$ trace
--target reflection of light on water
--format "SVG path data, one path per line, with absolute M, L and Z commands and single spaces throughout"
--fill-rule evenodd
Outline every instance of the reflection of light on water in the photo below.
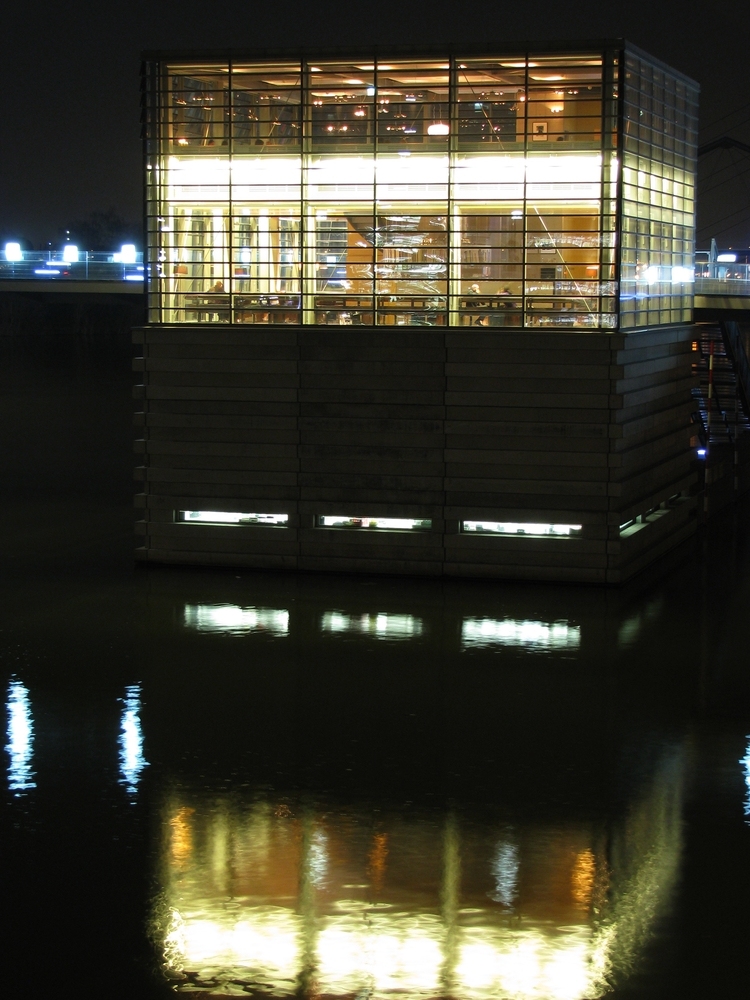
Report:
M 141 689 L 140 685 L 126 686 L 125 698 L 121 700 L 123 704 L 119 742 L 120 746 L 120 765 L 121 783 L 125 785 L 127 791 L 131 794 L 136 793 L 142 770 L 148 765 L 143 753 L 143 737 L 140 718 L 141 703 L 140 699 Z
M 234 605 L 212 604 L 201 604 L 197 605 L 186 605 L 184 609 L 184 626 L 202 632 L 215 632 L 239 635 L 251 632 L 265 632 L 278 636 L 286 636 L 289 630 L 289 614 L 287 610 L 254 607 L 244 608 Z
M 28 689 L 18 680 L 10 680 L 7 704 L 8 719 L 7 734 L 8 742 L 5 748 L 9 755 L 8 774 L 9 789 L 18 795 L 36 786 L 35 777 L 31 764 L 33 749 L 33 723 Z
M 316 830 L 311 839 L 307 862 L 309 879 L 314 886 L 319 887 L 323 885 L 326 878 L 328 866 L 327 839 L 325 833 L 320 830 Z
M 257 906 L 243 909 L 241 913 L 221 911 L 184 916 L 177 910 L 173 910 L 165 939 L 165 953 L 169 966 L 175 970 L 197 966 L 208 979 L 217 968 L 236 967 L 253 970 L 253 981 L 257 983 L 285 981 L 290 992 L 294 990 L 294 981 L 299 969 L 301 918 L 286 907 Z
M 750 823 L 750 742 L 745 755 L 740 761 L 743 766 L 745 774 L 746 794 L 744 804 L 744 814 L 748 823 Z M 750 741 L 750 735 L 746 738 Z
M 182 807 L 176 811 L 175 815 L 171 817 L 170 822 L 171 831 L 170 846 L 171 855 L 174 863 L 179 867 L 183 866 L 189 858 L 192 851 L 192 832 L 189 817 L 195 811 L 188 807 Z
M 323 632 L 364 634 L 383 639 L 406 639 L 423 634 L 423 624 L 421 620 L 410 615 L 386 614 L 387 613 L 373 614 L 351 615 L 336 611 L 330 611 L 323 614 L 320 627 Z
M 374 889 L 378 891 L 382 889 L 386 870 L 388 851 L 388 835 L 385 833 L 377 833 L 373 835 L 372 846 L 368 856 L 368 872 Z
M 578 649 L 580 645 L 580 627 L 564 621 L 548 622 L 509 619 L 497 620 L 485 618 L 465 618 L 462 625 L 462 649 L 505 646 L 535 649 Z
M 318 985 L 321 992 L 330 994 L 357 993 L 364 989 L 374 989 L 379 991 L 432 990 L 439 989 L 441 968 L 444 961 L 442 947 L 444 933 L 439 917 L 427 914 L 401 914 L 395 920 L 393 915 L 378 913 L 364 905 L 346 907 L 351 911 L 348 915 L 328 918 L 317 939 Z
M 377 1000 L 422 1000 L 427 995 L 453 996 L 459 1000 L 586 1000 L 608 993 L 632 972 L 676 881 L 681 847 L 681 753 L 665 757 L 642 797 L 608 830 L 601 851 L 593 847 L 590 828 L 555 831 L 533 826 L 512 835 L 469 827 L 463 840 L 461 823 L 446 818 L 443 834 L 433 821 L 378 819 L 379 832 L 372 832 L 367 814 L 303 813 L 257 801 L 246 810 L 228 802 L 203 814 L 173 802 L 165 818 L 166 860 L 161 940 L 165 947 L 166 968 L 178 992 L 200 990 L 228 996 L 252 989 L 279 997 L 299 995 L 301 982 L 312 996 L 371 996 Z M 386 888 L 381 879 L 387 855 L 390 874 Z M 373 899 L 374 877 L 379 871 L 381 882 Z
M 440 989 L 444 963 L 445 930 L 439 917 L 431 914 L 379 913 L 365 905 L 346 907 L 353 912 L 321 919 L 314 950 L 316 986 L 320 993 L 339 996 L 374 990 L 384 995 L 415 996 Z M 488 1000 L 499 995 L 528 1000 L 573 1000 L 600 995 L 608 986 L 591 962 L 592 932 L 588 927 L 565 928 L 565 933 L 556 934 L 535 929 L 509 933 L 500 927 L 461 928 L 454 974 L 454 992 L 470 1000 Z M 302 918 L 289 908 L 252 906 L 241 911 L 191 915 L 173 909 L 165 940 L 165 954 L 172 970 L 199 969 L 201 981 L 232 971 L 234 978 L 246 981 L 249 975 L 256 985 L 273 985 L 280 995 L 294 994 L 301 963 Z
M 468 940 L 461 949 L 456 974 L 468 996 L 477 997 L 507 996 L 538 1000 L 567 1000 L 598 995 L 606 987 L 589 964 L 591 933 L 587 927 L 567 928 L 565 935 L 547 935 L 537 930 L 521 931 L 511 936 L 496 931 L 466 932 Z
M 618 646 L 622 648 L 628 646 L 636 640 L 645 624 L 658 618 L 662 610 L 664 600 L 660 597 L 656 599 L 628 618 L 620 626 L 618 632 Z
M 492 863 L 492 873 L 494 877 L 495 885 L 491 898 L 508 908 L 512 907 L 517 891 L 519 864 L 518 845 L 503 841 L 498 847 L 497 852 Z
M 571 878 L 572 896 L 580 908 L 585 909 L 589 907 L 592 896 L 596 871 L 596 865 L 595 858 L 590 849 L 586 849 L 577 855 Z

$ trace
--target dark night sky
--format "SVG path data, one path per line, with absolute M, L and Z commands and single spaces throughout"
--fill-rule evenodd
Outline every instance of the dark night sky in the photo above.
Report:
M 140 218 L 141 172 L 139 137 L 139 53 L 150 48 L 239 48 L 363 44 L 425 45 L 446 42 L 496 42 L 497 46 L 529 39 L 566 40 L 625 37 L 698 81 L 701 86 L 701 143 L 726 133 L 750 145 L 750 105 L 746 84 L 750 35 L 750 4 L 736 2 L 715 6 L 693 0 L 654 0 L 637 3 L 514 2 L 475 0 L 467 4 L 421 0 L 363 3 L 359 0 L 322 0 L 305 3 L 294 0 L 182 0 L 168 3 L 163 0 L 70 0 L 64 3 L 37 0 L 32 4 L 5 5 L 1 20 L 2 138 L 0 142 L 0 238 L 25 237 L 37 243 L 57 237 L 58 230 L 94 210 L 113 206 L 128 219 Z M 750 246 L 750 154 L 725 150 L 709 154 L 701 160 L 699 187 L 699 246 L 715 234 L 721 246 Z

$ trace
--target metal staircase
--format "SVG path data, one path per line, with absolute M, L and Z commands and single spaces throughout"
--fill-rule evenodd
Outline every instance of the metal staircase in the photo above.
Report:
M 750 369 L 745 342 L 739 324 L 734 321 L 722 321 L 717 324 L 701 324 L 696 328 L 697 337 L 693 342 L 693 373 L 700 383 L 693 391 L 694 406 L 693 419 L 696 434 L 704 448 L 714 444 L 735 444 L 738 438 L 750 430 Z

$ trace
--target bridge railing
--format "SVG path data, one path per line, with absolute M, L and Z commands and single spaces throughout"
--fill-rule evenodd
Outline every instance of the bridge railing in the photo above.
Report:
M 143 252 L 136 252 L 123 254 L 92 251 L 77 251 L 74 255 L 70 250 L 54 251 L 23 251 L 18 259 L 8 260 L 0 256 L 0 279 L 21 280 L 125 281 L 134 282 L 144 282 Z
M 750 265 L 743 263 L 712 261 L 706 260 L 703 252 L 695 261 L 695 295 L 737 295 L 746 296 L 750 295 Z

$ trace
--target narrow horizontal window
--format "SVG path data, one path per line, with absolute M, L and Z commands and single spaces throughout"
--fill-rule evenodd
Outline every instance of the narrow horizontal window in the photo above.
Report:
M 579 535 L 582 529 L 582 525 L 562 524 L 550 524 L 518 522 L 470 521 L 462 521 L 462 532 L 468 533 L 506 535 L 533 537 L 567 537 Z
M 322 632 L 356 634 L 370 636 L 379 639 L 407 639 L 421 635 L 423 630 L 422 620 L 409 615 L 390 614 L 384 613 L 351 615 L 338 611 L 330 611 L 323 614 L 320 625 Z
M 373 517 L 320 516 L 318 516 L 318 527 L 345 529 L 355 529 L 395 531 L 432 530 L 432 521 L 428 519 L 416 519 Z
M 251 525 L 286 526 L 288 522 L 288 514 L 280 514 L 252 513 L 223 511 L 177 511 L 177 520 L 181 522 L 221 525 Z

